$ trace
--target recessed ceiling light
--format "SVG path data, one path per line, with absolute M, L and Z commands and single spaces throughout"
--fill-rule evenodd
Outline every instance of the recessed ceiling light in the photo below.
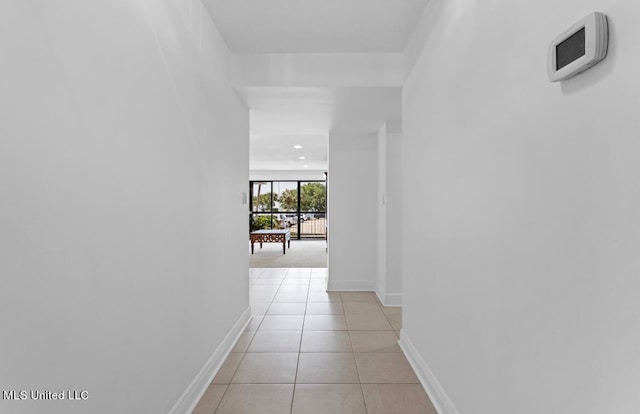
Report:
M 307 168 L 310 166 L 306 165 L 303 165 L 303 168 Z
M 298 159 L 303 160 L 307 159 L 306 158 L 305 156 L 301 156 L 299 157 L 298 158 Z
M 304 148 L 300 145 L 294 145 L 293 148 L 296 149 L 301 149 Z

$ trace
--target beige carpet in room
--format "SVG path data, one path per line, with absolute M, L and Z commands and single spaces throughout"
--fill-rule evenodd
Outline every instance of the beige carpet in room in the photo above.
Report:
M 255 245 L 255 253 L 251 254 L 249 244 L 250 268 L 327 268 L 327 263 L 326 244 L 325 240 L 291 240 L 291 247 L 287 249 L 286 255 L 282 253 L 282 243 L 263 243 L 262 250 L 257 242 Z

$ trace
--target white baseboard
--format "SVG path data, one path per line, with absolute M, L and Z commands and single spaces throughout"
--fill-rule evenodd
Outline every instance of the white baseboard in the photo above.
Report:
M 245 329 L 251 319 L 251 311 L 248 307 L 215 351 L 170 411 L 169 414 L 191 414 L 193 410 L 208 387 Z
M 407 335 L 404 330 L 401 330 L 399 344 L 434 406 L 438 414 L 460 414 L 451 401 L 444 389 L 417 350 L 410 339 Z
M 402 294 L 393 294 L 387 293 L 376 284 L 375 292 L 380 302 L 383 306 L 390 307 L 402 307 Z
M 402 306 L 402 294 L 390 294 L 382 293 L 375 282 L 371 281 L 354 280 L 340 281 L 333 281 L 329 280 L 328 284 L 327 291 L 371 291 L 375 293 L 380 301 L 384 306 L 397 307 Z
M 402 305 L 402 294 L 388 294 L 388 293 L 383 296 L 383 300 L 381 300 L 384 306 L 391 307 L 401 307 Z
M 375 291 L 375 282 L 371 281 L 359 280 L 332 281 L 330 277 L 329 279 L 327 291 Z

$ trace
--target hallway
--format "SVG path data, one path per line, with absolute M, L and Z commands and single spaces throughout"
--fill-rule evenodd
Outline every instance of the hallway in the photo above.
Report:
M 278 414 L 282 413 L 381 414 L 395 413 L 412 414 L 432 414 L 436 413 L 413 371 L 397 343 L 402 315 L 401 307 L 382 307 L 372 292 L 326 292 L 326 269 L 273 268 L 269 269 L 251 269 L 251 304 L 253 319 L 196 407 L 194 414 Z
M 204 394 L 196 413 L 399 413 L 480 414 L 640 414 L 640 163 L 639 0 L 553 1 L 340 0 L 259 2 L 215 0 L 14 1 L 0 2 L 0 108 L 0 253 L 0 315 L 5 315 L 0 336 L 0 414 L 191 414 Z M 272 243 L 250 257 L 250 215 L 275 216 L 308 212 L 327 236 L 329 278 L 310 264 L 292 263 L 297 246 L 285 255 Z M 588 39 L 608 40 L 606 59 L 571 78 L 555 82 L 548 75 L 558 71 L 558 52 L 573 44 L 576 59 L 565 68 L 586 68 Z M 303 183 L 325 182 L 326 210 L 303 205 Z M 271 191 L 261 190 L 263 211 L 252 211 L 251 181 L 272 182 Z M 596 13 L 607 17 L 609 32 L 580 25 Z M 34 395 L 85 395 L 85 400 L 30 398 Z M 274 263 L 252 263 L 274 249 Z

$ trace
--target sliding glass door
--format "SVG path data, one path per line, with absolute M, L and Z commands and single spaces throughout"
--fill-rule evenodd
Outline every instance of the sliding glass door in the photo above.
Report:
M 310 238 L 326 238 L 326 187 L 325 182 L 314 181 L 299 182 L 300 193 L 299 208 L 302 219 L 300 230 L 301 237 Z
M 264 229 L 290 229 L 292 238 L 326 238 L 326 185 L 324 181 L 250 181 L 251 200 L 250 207 L 250 216 L 251 230 Z

